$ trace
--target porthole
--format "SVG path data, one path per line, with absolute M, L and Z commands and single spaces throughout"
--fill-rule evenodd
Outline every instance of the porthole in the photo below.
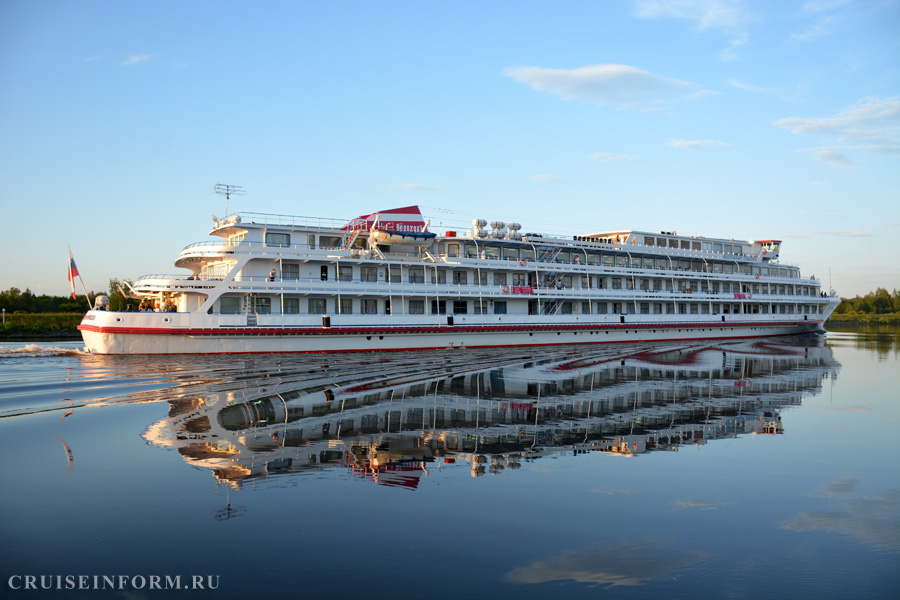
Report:
M 121 322 L 124 320 L 120 317 L 116 317 L 115 321 L 117 322 Z
M 371 340 L 372 339 L 371 336 L 366 336 L 367 341 L 368 340 Z

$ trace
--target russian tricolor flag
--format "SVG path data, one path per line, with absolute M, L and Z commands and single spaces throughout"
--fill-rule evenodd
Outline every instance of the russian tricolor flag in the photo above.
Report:
M 69 262 L 68 269 L 68 279 L 70 283 L 73 299 L 77 298 L 75 290 L 74 282 L 75 278 L 79 276 L 78 270 L 71 252 L 70 247 L 68 250 L 68 258 Z

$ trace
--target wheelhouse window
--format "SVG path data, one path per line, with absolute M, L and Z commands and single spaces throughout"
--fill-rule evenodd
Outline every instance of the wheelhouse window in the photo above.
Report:
M 267 232 L 265 236 L 265 242 L 268 247 L 288 247 L 290 244 L 290 234 L 284 233 Z

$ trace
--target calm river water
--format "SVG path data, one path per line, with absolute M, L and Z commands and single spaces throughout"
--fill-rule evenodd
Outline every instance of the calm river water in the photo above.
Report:
M 368 354 L 183 357 L 96 357 L 81 353 L 81 343 L 0 344 L 0 581 L 3 597 L 252 597 L 271 593 L 293 598 L 816 598 L 900 598 L 900 333 L 885 329 L 835 332 L 820 336 L 722 343 Z

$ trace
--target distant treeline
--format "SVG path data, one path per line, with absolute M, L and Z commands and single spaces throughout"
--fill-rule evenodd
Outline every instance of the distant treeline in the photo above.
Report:
M 15 287 L 13 287 L 5 291 L 0 291 L 0 309 L 5 309 L 7 314 L 22 313 L 79 313 L 83 315 L 88 309 L 88 302 L 84 297 L 83 292 L 78 292 L 76 300 L 69 296 L 36 295 L 27 288 L 23 291 Z M 110 310 L 123 310 L 128 303 L 136 307 L 139 303 L 134 300 L 127 300 L 119 290 L 121 284 L 119 279 L 111 279 L 109 283 L 109 291 L 97 292 L 92 291 L 87 294 L 92 307 L 97 295 L 104 294 L 109 297 L 110 305 Z
M 857 296 L 853 298 L 841 298 L 841 302 L 835 310 L 835 314 L 847 314 L 851 313 L 866 314 L 883 314 L 900 313 L 900 292 L 895 288 L 891 294 L 885 288 L 877 288 L 874 292 L 870 292 L 864 296 Z

